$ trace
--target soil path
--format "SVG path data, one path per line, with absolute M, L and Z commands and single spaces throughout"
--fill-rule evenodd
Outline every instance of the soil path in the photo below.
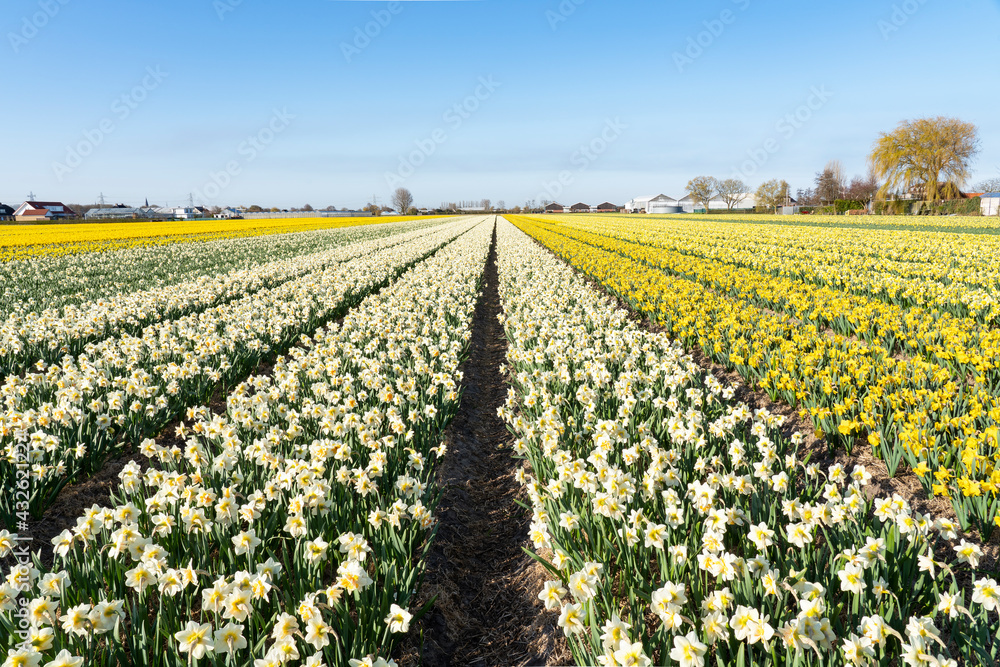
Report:
M 423 623 L 424 633 L 404 652 L 402 665 L 497 667 L 501 666 L 563 664 L 567 660 L 554 614 L 544 614 L 536 595 L 546 577 L 543 570 L 525 552 L 531 513 L 517 504 L 523 493 L 514 476 L 520 464 L 512 457 L 509 445 L 511 437 L 496 410 L 506 399 L 507 385 L 499 369 L 506 360 L 507 341 L 497 316 L 501 313 L 496 260 L 496 231 L 487 261 L 480 300 L 475 311 L 469 355 L 464 367 L 464 392 L 460 409 L 446 433 L 448 452 L 438 476 L 444 492 L 438 511 L 440 526 L 428 559 L 428 567 L 421 600 L 438 599 Z

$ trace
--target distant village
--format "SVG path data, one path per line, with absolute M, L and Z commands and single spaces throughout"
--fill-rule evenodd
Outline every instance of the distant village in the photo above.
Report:
M 147 203 L 138 207 L 132 207 L 121 204 L 110 206 L 70 206 L 58 201 L 47 201 L 27 200 L 16 208 L 0 202 L 0 221 L 12 221 L 32 223 L 77 219 L 90 220 L 172 220 L 281 218 L 296 217 L 361 217 L 375 215 L 372 211 L 337 210 L 332 207 L 323 210 L 303 209 L 263 209 L 259 206 L 247 207 L 207 207 L 194 205 L 184 206 L 152 206 Z

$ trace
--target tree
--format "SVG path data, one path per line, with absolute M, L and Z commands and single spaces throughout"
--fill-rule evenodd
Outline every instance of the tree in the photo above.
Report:
M 873 172 L 870 171 L 866 176 L 855 176 L 847 187 L 846 198 L 851 200 L 863 202 L 870 202 L 874 200 L 879 189 L 879 183 Z
M 818 203 L 817 197 L 815 192 L 811 187 L 804 190 L 800 189 L 797 191 L 796 198 L 799 204 L 803 206 L 811 206 Z
M 973 189 L 977 192 L 990 193 L 995 193 L 1000 192 L 1000 177 L 995 177 L 983 181 L 975 185 Z
M 506 209 L 504 200 L 499 200 L 497 203 L 497 210 L 503 213 Z
M 921 187 L 926 201 L 937 201 L 945 194 L 954 195 L 969 177 L 972 159 L 979 151 L 978 128 L 957 118 L 940 117 L 902 121 L 893 132 L 879 134 L 869 157 L 869 163 L 876 177 L 884 181 L 878 192 L 878 197 L 883 200 L 889 192 Z
M 760 185 L 756 192 L 756 200 L 759 205 L 774 208 L 775 213 L 778 206 L 783 204 L 789 198 L 789 185 L 785 180 L 773 179 Z
M 718 183 L 718 191 L 719 197 L 727 204 L 727 209 L 731 211 L 732 209 L 737 207 L 739 203 L 748 197 L 750 188 L 746 183 L 739 179 L 734 179 L 730 178 L 722 181 Z
M 836 195 L 833 199 L 842 198 L 847 185 L 843 165 L 839 160 L 834 159 L 829 161 L 823 170 L 830 175 L 831 181 L 835 189 Z
M 483 199 L 482 202 L 481 207 L 482 205 L 482 210 L 488 212 L 491 210 L 491 200 L 487 199 Z
M 709 210 L 709 203 L 719 192 L 720 182 L 713 177 L 705 176 L 700 176 L 689 181 L 687 188 L 687 192 L 698 202 L 702 203 L 706 212 Z
M 381 215 L 382 211 L 381 207 L 374 203 L 368 203 L 362 210 L 365 212 L 371 212 L 373 216 L 377 217 Z
M 391 198 L 393 208 L 401 214 L 405 214 L 412 207 L 414 199 L 411 192 L 405 188 L 401 187 L 396 189 Z
M 841 194 L 841 187 L 837 180 L 836 174 L 827 165 L 822 172 L 817 172 L 815 182 L 816 188 L 815 192 L 817 198 L 821 204 L 829 204 L 840 198 Z
M 301 210 L 306 212 L 310 212 L 314 211 L 314 209 L 310 204 L 306 204 Z

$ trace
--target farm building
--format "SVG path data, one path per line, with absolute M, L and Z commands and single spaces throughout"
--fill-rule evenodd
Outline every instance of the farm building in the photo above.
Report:
M 752 193 L 744 193 L 743 198 L 734 204 L 733 209 L 753 209 L 756 205 L 756 196 Z M 718 195 L 711 200 L 710 205 L 710 209 L 728 209 L 726 202 Z
M 981 195 L 981 212 L 983 216 L 1000 215 L 1000 193 L 985 193 Z
M 170 219 L 193 219 L 201 217 L 201 214 L 193 207 L 162 207 L 156 210 L 157 216 Z
M 633 213 L 639 213 L 658 214 L 679 212 L 677 209 L 677 200 L 662 194 L 651 196 L 637 197 L 625 204 L 625 208 L 626 212 Z
M 617 212 L 618 208 L 617 206 L 609 202 L 605 202 L 600 204 L 592 209 L 593 212 L 606 213 L 613 212 Z
M 4 204 L 0 203 L 0 221 L 6 221 L 14 219 L 14 212 L 15 212 L 13 208 Z
M 560 204 L 556 203 L 552 203 L 545 207 L 545 213 L 564 213 L 564 207 Z
M 588 213 L 591 209 L 590 205 L 582 203 L 578 203 L 571 206 L 570 211 L 572 213 Z
M 97 208 L 89 210 L 84 214 L 85 219 L 146 219 L 159 217 L 154 208 L 110 207 L 112 208 Z
M 25 201 L 14 213 L 15 219 L 19 221 L 33 222 L 37 222 L 76 217 L 76 213 L 71 209 L 60 202 L 51 202 Z
M 678 201 L 678 204 L 685 213 L 701 212 L 705 211 L 704 203 L 697 201 L 690 193 Z M 721 209 L 726 210 L 728 205 L 717 196 L 709 201 L 709 210 Z

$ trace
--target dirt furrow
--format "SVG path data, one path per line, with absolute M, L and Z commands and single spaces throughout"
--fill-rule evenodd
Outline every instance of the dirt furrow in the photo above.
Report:
M 496 258 L 496 232 L 485 269 L 480 301 L 475 312 L 469 356 L 464 366 L 464 393 L 459 411 L 446 433 L 448 451 L 438 475 L 444 493 L 438 511 L 440 527 L 428 558 L 428 567 L 421 597 L 422 601 L 438 597 L 423 623 L 422 636 L 415 633 L 402 655 L 400 666 L 484 667 L 562 664 L 569 661 L 553 614 L 545 614 L 535 595 L 546 578 L 544 571 L 525 552 L 531 513 L 517 504 L 523 493 L 514 476 L 519 464 L 512 458 L 509 445 L 512 438 L 496 411 L 506 398 L 507 386 L 499 369 L 505 362 L 507 342 L 497 316 L 501 313 Z

